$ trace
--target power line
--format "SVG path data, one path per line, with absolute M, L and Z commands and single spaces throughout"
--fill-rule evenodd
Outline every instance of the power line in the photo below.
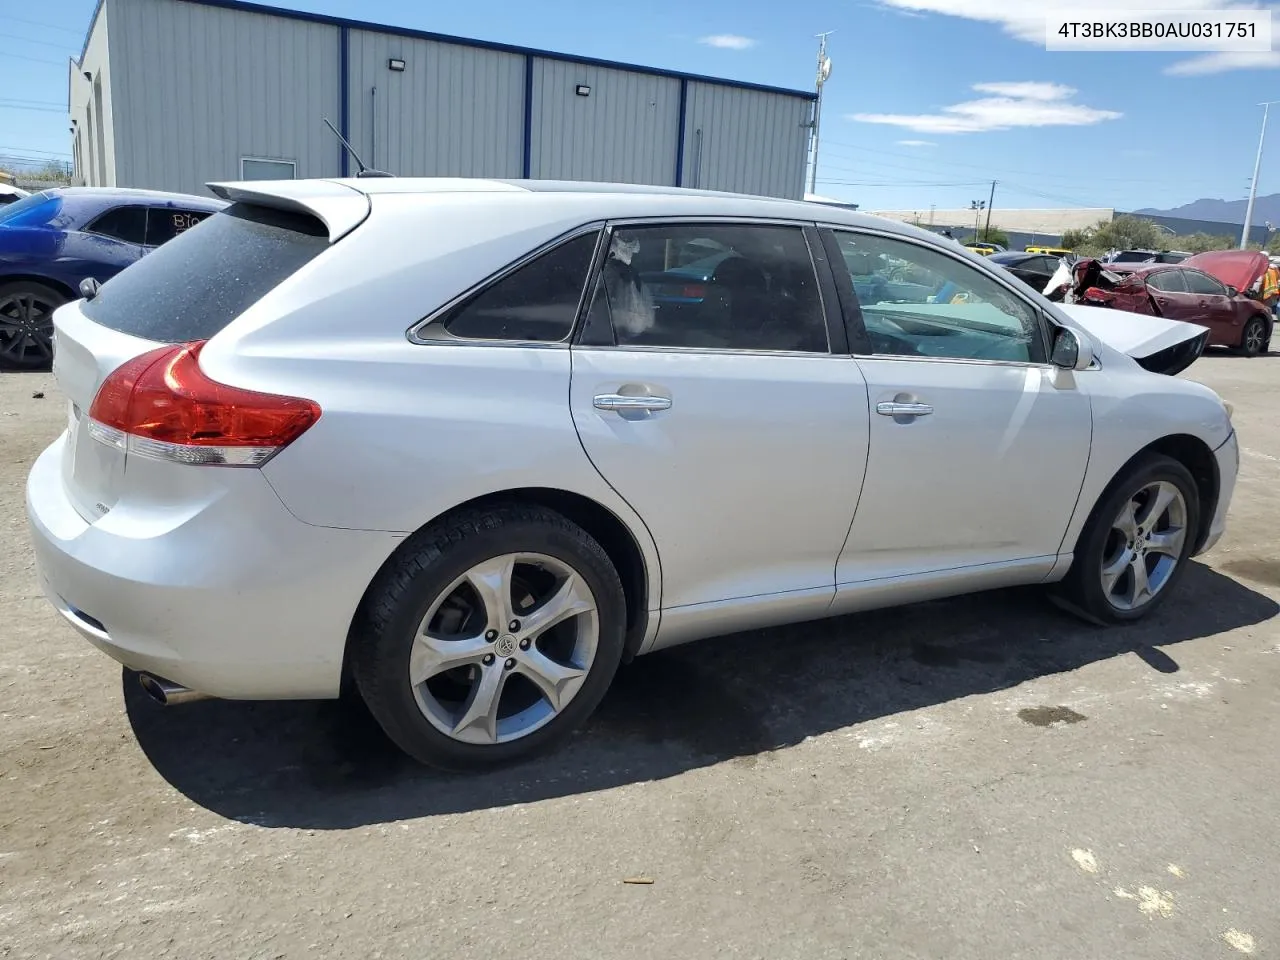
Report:
M 994 167 L 989 164 L 977 164 L 954 160 L 933 160 L 919 155 L 871 148 L 844 142 L 827 140 L 823 146 L 840 147 L 857 151 L 905 159 L 948 168 L 959 166 L 986 172 L 1003 173 L 1053 179 L 1079 179 L 1080 174 L 1058 173 L 1044 170 L 1036 171 L 1019 170 L 1001 167 Z M 1096 182 L 1137 183 L 1153 183 L 1150 177 L 1118 178 L 1114 177 L 1092 177 L 1088 180 Z M 851 157 L 845 159 L 857 159 Z
M 24 43 L 54 47 L 60 50 L 65 50 L 72 45 L 66 42 L 54 43 L 55 42 L 37 40 L 7 33 L 0 33 L 0 37 L 20 41 Z
M 0 101 L 0 110 L 13 110 L 52 113 L 61 113 L 65 115 L 68 111 L 64 108 L 58 108 L 9 104 Z
M 0 19 L 27 24 L 33 26 L 62 31 L 78 36 L 83 36 L 82 31 L 59 25 L 17 17 L 9 15 L 0 15 Z
M 36 100 L 21 98 L 0 98 L 0 101 L 11 104 L 23 104 L 37 106 L 47 106 L 65 108 L 66 104 L 62 101 L 50 101 Z
M 67 61 L 62 61 L 31 57 L 18 54 L 10 53 L 6 52 L 3 56 L 7 59 L 18 59 L 26 61 L 45 64 L 49 64 L 61 67 L 65 66 Z

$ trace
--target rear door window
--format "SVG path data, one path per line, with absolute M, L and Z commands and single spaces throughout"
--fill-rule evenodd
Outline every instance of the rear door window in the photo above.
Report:
M 312 216 L 246 204 L 236 204 L 177 236 L 104 284 L 96 297 L 84 304 L 83 313 L 94 321 L 115 330 L 159 342 L 174 343 L 208 339 L 329 246 L 325 225 Z
M 1147 281 L 1149 287 L 1159 291 L 1171 293 L 1187 293 L 1187 288 L 1183 278 L 1183 271 L 1170 270 L 1156 273 L 1150 276 Z
M 814 265 L 802 227 L 728 223 L 619 226 L 612 234 L 610 248 L 595 289 L 582 340 L 588 345 L 750 351 L 829 352 L 828 332 Z
M 135 205 L 116 207 L 100 215 L 85 228 L 86 232 L 109 237 L 125 242 L 140 245 L 145 243 L 147 211 L 146 207 Z

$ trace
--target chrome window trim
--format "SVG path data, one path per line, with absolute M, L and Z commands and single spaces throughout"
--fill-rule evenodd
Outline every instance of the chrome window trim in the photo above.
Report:
M 406 331 L 406 338 L 415 345 L 435 345 L 439 344 L 555 348 L 567 349 L 573 336 L 589 290 L 593 290 L 597 262 L 606 234 L 606 221 L 596 220 L 579 226 L 561 234 L 521 256 L 453 298 L 411 326 Z M 597 233 L 597 242 L 592 254 L 572 322 L 566 335 L 558 340 L 525 340 L 506 338 L 480 338 L 455 336 L 441 326 L 442 318 L 464 302 L 496 284 L 539 257 L 563 245 L 592 232 Z
M 977 264 L 940 244 L 934 244 L 912 237 L 873 227 L 857 227 L 837 224 L 829 221 L 818 221 L 818 229 L 830 229 L 833 233 L 848 232 L 871 235 L 901 242 L 936 252 L 972 269 L 977 269 Z M 1047 322 L 1056 327 L 1062 326 L 1043 307 L 1028 300 L 1023 293 L 1011 285 L 996 270 L 979 271 L 985 275 L 1030 310 L 1038 320 L 1042 341 L 1042 347 L 1048 354 L 1052 339 L 1043 325 Z M 931 358 L 941 360 L 955 360 L 963 362 L 1012 363 L 1023 366 L 1054 367 L 1051 363 L 1031 361 L 967 361 L 963 358 Z M 873 354 L 869 355 L 854 354 L 855 357 L 879 357 L 884 355 Z M 924 359 L 928 358 L 904 357 L 901 359 Z M 979 262 L 983 262 L 984 258 L 979 257 Z
M 829 309 L 822 291 L 822 285 L 814 252 L 804 228 L 815 224 L 811 219 L 801 219 L 720 216 L 706 215 L 672 217 L 657 215 L 650 217 L 636 217 L 609 220 L 605 228 L 606 242 L 611 243 L 614 229 L 630 227 L 658 227 L 668 224 L 699 224 L 737 226 L 781 226 L 798 230 L 806 246 L 823 320 L 824 334 L 827 344 L 825 351 L 757 350 L 727 347 L 723 348 L 617 344 L 609 345 L 594 344 L 590 345 L 575 344 L 576 349 L 704 354 L 738 356 L 748 355 L 763 356 L 810 357 L 848 359 L 849 354 L 836 354 L 832 347 Z M 599 263 L 592 275 L 592 295 L 598 278 Z M 836 304 L 836 316 L 843 322 Z

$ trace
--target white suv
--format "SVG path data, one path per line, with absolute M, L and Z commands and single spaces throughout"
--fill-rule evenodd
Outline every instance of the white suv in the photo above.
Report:
M 56 315 L 56 376 L 68 400 L 68 428 L 33 465 L 26 495 L 38 560 L 50 599 L 81 635 L 132 669 L 156 698 L 329 698 L 352 686 L 398 745 L 421 760 L 454 768 L 510 760 L 562 737 L 596 708 L 622 660 L 695 638 L 1014 584 L 1051 583 L 1062 602 L 1098 621 L 1126 622 L 1168 598 L 1191 556 L 1220 538 L 1238 463 L 1229 410 L 1207 387 L 1150 371 L 1185 367 L 1204 345 L 1204 328 L 1103 311 L 1102 323 L 1075 319 L 983 259 L 905 224 L 811 204 L 668 189 L 536 182 L 374 179 L 213 185 L 232 204 Z M 1114 330 L 1136 361 L 1085 330 Z

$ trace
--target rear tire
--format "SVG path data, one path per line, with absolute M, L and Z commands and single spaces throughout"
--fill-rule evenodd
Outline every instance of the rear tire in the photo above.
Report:
M 1088 620 L 1105 625 L 1132 622 L 1147 615 L 1167 599 L 1183 575 L 1199 532 L 1200 504 L 1196 482 L 1185 466 L 1166 456 L 1151 453 L 1138 460 L 1110 485 L 1098 502 L 1079 536 L 1069 574 L 1053 591 L 1053 596 L 1066 608 Z
M 0 369 L 29 371 L 50 369 L 52 360 L 53 312 L 69 299 L 59 291 L 40 283 L 29 281 L 18 281 L 0 285 Z
M 1247 322 L 1242 332 L 1240 343 L 1236 349 L 1239 354 L 1246 357 L 1255 357 L 1265 352 L 1268 345 L 1269 338 L 1266 323 L 1262 318 L 1254 317 Z
M 374 582 L 353 624 L 349 656 L 356 685 L 368 708 L 391 740 L 421 763 L 453 770 L 499 765 L 529 756 L 561 741 L 590 716 L 606 692 L 622 656 L 625 630 L 625 599 L 620 579 L 606 552 L 589 534 L 557 513 L 541 507 L 515 504 L 462 513 L 433 525 L 414 537 Z

